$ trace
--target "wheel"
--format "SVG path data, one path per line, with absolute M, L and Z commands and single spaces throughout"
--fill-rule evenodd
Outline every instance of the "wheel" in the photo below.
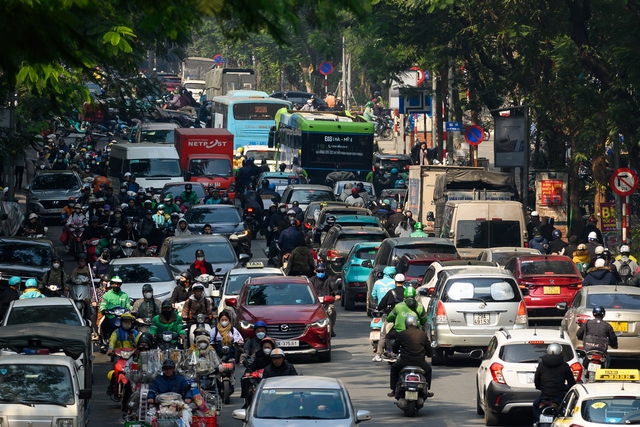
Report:
M 327 362 L 331 362 L 331 349 L 328 350 L 328 351 L 324 353 L 320 353 L 318 356 L 318 361 L 321 362 L 325 363 Z
M 349 297 L 349 293 L 348 292 L 344 292 L 343 294 L 344 296 L 343 301 L 344 299 L 344 304 L 345 310 L 350 311 L 354 310 L 355 308 L 355 302 Z
M 372 309 L 370 305 L 370 299 L 369 295 L 367 295 L 366 300 L 366 314 L 367 316 L 371 316 L 371 313 Z
M 441 348 L 436 348 L 433 353 L 432 360 L 432 364 L 433 366 L 437 366 L 444 365 L 445 363 L 445 350 Z
M 231 395 L 230 389 L 230 385 L 229 381 L 223 381 L 223 403 L 225 404 L 229 404 L 230 402 L 230 393 Z
M 411 401 L 407 402 L 407 409 L 405 412 L 405 414 L 409 417 L 415 417 L 417 411 L 416 406 L 416 401 Z
M 386 127 L 382 129 L 380 136 L 383 140 L 391 140 L 393 135 L 392 131 L 390 128 L 386 128 Z
M 486 396 L 485 399 L 485 406 L 484 410 L 485 424 L 487 426 L 498 426 L 500 422 L 500 414 L 491 411 L 486 401 Z
M 478 415 L 484 415 L 484 410 L 481 403 L 480 396 L 479 392 L 477 378 L 476 381 L 476 387 L 477 397 L 476 395 L 477 406 L 476 410 Z

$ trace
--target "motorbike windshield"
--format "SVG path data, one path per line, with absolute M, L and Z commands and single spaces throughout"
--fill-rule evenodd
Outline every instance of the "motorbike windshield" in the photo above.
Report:
M 42 174 L 35 177 L 31 187 L 34 190 L 80 190 L 80 183 L 77 177 L 73 174 Z
M 203 249 L 206 259 L 216 264 L 225 263 L 236 263 L 236 256 L 234 251 L 230 244 L 226 242 L 213 242 L 211 243 L 190 243 L 176 244 L 172 245 L 169 263 L 173 266 L 178 265 L 189 265 L 194 262 L 194 254 L 197 249 Z
M 349 406 L 342 390 L 324 389 L 306 389 L 302 391 L 298 389 L 270 389 L 266 388 L 257 396 L 255 418 L 280 419 L 344 419 L 349 417 Z
M 38 268 L 48 267 L 51 262 L 51 251 L 49 247 L 44 245 L 29 243 L 22 243 L 17 241 L 5 242 L 0 240 L 0 263 L 5 264 L 32 266 Z
M 42 405 L 71 405 L 75 403 L 74 389 L 69 369 L 63 366 L 36 364 L 25 364 L 0 364 L 0 394 L 3 404 L 14 402 Z
M 53 323 L 80 326 L 83 326 L 82 322 L 75 309 L 70 305 L 55 306 L 49 305 L 44 306 L 13 307 L 7 316 L 6 326 L 42 322 Z

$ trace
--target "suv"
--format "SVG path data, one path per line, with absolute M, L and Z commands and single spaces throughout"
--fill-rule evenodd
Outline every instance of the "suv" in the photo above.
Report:
M 412 254 L 421 253 L 457 255 L 456 248 L 450 240 L 442 238 L 417 238 L 406 237 L 402 238 L 390 238 L 383 241 L 380 246 L 375 258 L 374 262 L 367 262 L 372 269 L 367 279 L 367 313 L 370 313 L 371 309 L 376 306 L 376 302 L 372 300 L 371 294 L 375 281 L 382 277 L 382 272 L 386 266 L 392 266 L 396 267 L 403 254 Z
M 502 329 L 494 333 L 486 350 L 475 350 L 471 353 L 471 357 L 483 359 L 476 376 L 477 402 L 477 414 L 485 416 L 485 422 L 486 426 L 499 425 L 501 414 L 510 412 L 514 410 L 531 410 L 532 402 L 541 395 L 535 388 L 534 377 L 540 357 L 545 356 L 548 345 L 554 343 L 561 345 L 563 359 L 570 367 L 576 380 L 581 379 L 582 367 L 579 361 L 575 350 L 568 336 L 562 330 L 544 329 L 531 329 L 509 330 Z
M 62 171 L 46 170 L 37 172 L 32 183 L 28 186 L 27 203 L 27 215 L 32 212 L 37 213 L 40 217 L 61 219 L 62 210 L 68 203 L 68 199 L 72 197 L 80 198 L 81 192 L 82 182 L 77 172 L 68 170 Z
M 8 289 L 8 281 L 11 276 L 19 276 L 23 284 L 27 279 L 32 278 L 41 279 L 45 272 L 51 269 L 51 260 L 56 254 L 53 243 L 49 240 L 45 239 L 37 239 L 17 236 L 15 237 L 3 237 L 0 241 L 0 291 Z
M 150 123 L 145 122 L 136 127 L 132 133 L 131 138 L 129 142 L 134 143 L 141 143 L 146 142 L 168 144 L 174 144 L 175 139 L 174 135 L 175 129 L 181 127 L 177 124 L 172 122 L 164 123 L 148 122 Z
M 314 228 L 313 229 L 313 243 L 321 243 L 322 239 L 322 230 L 327 225 L 326 218 L 331 215 L 333 215 L 337 218 L 344 215 L 350 215 L 371 216 L 371 211 L 366 208 L 360 208 L 348 206 L 333 206 L 331 207 L 327 207 L 321 210 Z
M 404 254 L 399 261 L 396 267 L 397 273 L 402 273 L 405 277 L 406 281 L 411 283 L 415 287 L 420 286 L 423 282 L 423 278 L 430 265 L 435 262 L 448 261 L 453 261 L 458 260 L 458 256 L 454 254 L 433 254 L 421 253 L 419 254 Z
M 472 350 L 486 347 L 494 333 L 501 328 L 509 329 L 524 329 L 528 327 L 528 320 L 526 308 L 522 294 L 514 277 L 500 267 L 473 266 L 460 270 L 444 270 L 439 274 L 433 295 L 426 309 L 428 319 L 426 326 L 433 350 L 432 365 L 441 365 L 445 363 L 445 358 L 455 352 L 468 352 Z M 424 296 L 425 290 L 420 291 Z
M 410 156 L 406 154 L 382 154 L 378 153 L 374 155 L 373 161 L 373 165 L 379 164 L 382 171 L 388 172 L 392 170 L 390 169 L 397 168 L 400 173 L 408 173 L 410 166 L 414 164 Z
M 336 199 L 331 188 L 323 185 L 303 184 L 293 184 L 286 187 L 282 195 L 282 202 L 289 206 L 295 201 L 299 202 L 299 207 L 304 211 L 311 202 L 331 201 L 335 201 Z
M 318 257 L 324 264 L 327 270 L 327 274 L 331 276 L 340 275 L 347 256 L 355 244 L 361 242 L 381 242 L 388 238 L 388 233 L 382 227 L 350 227 L 338 225 L 334 225 L 329 231 L 323 241 L 323 243 L 317 251 Z

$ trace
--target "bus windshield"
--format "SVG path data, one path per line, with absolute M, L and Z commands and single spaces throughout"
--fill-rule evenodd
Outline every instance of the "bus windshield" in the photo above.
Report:
M 137 177 L 142 178 L 165 177 L 180 177 L 181 175 L 179 160 L 177 159 L 134 159 L 129 161 L 129 171 Z
M 272 103 L 253 102 L 249 103 L 237 103 L 233 105 L 233 116 L 235 120 L 273 120 L 277 111 L 284 106 L 282 104 Z

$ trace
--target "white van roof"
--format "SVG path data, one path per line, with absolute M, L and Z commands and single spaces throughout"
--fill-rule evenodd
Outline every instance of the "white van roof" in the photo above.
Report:
M 125 152 L 128 159 L 143 158 L 177 159 L 179 159 L 179 156 L 174 146 L 170 144 L 148 143 L 133 143 L 135 144 L 115 145 L 117 144 L 112 145 L 112 151 L 111 156 L 113 157 L 115 153 L 122 154 L 114 157 L 125 157 Z

